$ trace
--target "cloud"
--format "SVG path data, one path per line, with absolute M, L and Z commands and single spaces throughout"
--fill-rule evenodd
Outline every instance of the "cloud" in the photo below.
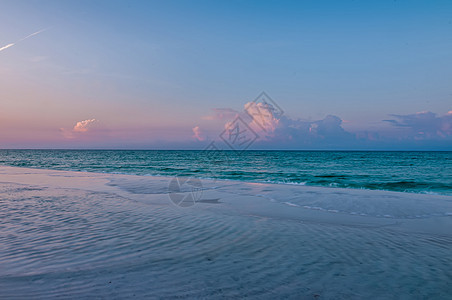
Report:
M 77 124 L 73 127 L 73 131 L 76 132 L 87 132 L 91 126 L 92 126 L 95 121 L 96 123 L 96 119 L 89 119 L 87 120 L 82 121 L 75 123 Z
M 389 128 L 383 126 L 372 131 L 362 130 L 347 131 L 343 128 L 344 120 L 338 116 L 332 114 L 316 120 L 295 119 L 278 112 L 270 103 L 249 102 L 245 104 L 244 111 L 240 112 L 230 109 L 214 109 L 215 115 L 202 119 L 215 120 L 224 120 L 223 128 L 218 129 L 218 133 L 228 129 L 241 127 L 239 132 L 245 132 L 250 129 L 258 136 L 252 147 L 259 149 L 380 149 L 450 149 L 452 138 L 452 110 L 443 115 L 439 115 L 428 111 L 413 114 L 401 115 L 392 114 L 394 119 L 384 121 L 394 125 Z M 196 140 L 202 140 L 200 127 L 196 126 L 193 130 Z M 231 145 L 224 145 L 226 150 Z M 244 123 L 237 125 L 233 122 Z M 248 133 L 251 138 L 253 133 Z M 223 142 L 219 138 L 219 143 Z
M 197 126 L 192 129 L 192 130 L 194 134 L 192 137 L 200 141 L 204 141 L 205 139 L 206 138 L 202 137 L 202 133 L 200 128 L 201 127 Z
M 22 41 L 23 41 L 29 38 L 45 31 L 49 29 L 47 28 L 40 30 L 31 34 L 26 36 L 26 37 L 19 39 L 17 42 L 11 43 L 7 45 L 0 48 L 0 51 L 6 50 L 7 49 Z
M 89 119 L 81 121 L 80 121 L 76 123 L 74 127 L 71 129 L 64 128 L 60 128 L 60 130 L 64 137 L 69 139 L 73 139 L 79 136 L 82 134 L 89 132 L 93 127 L 93 125 L 98 121 L 95 119 Z
M 268 103 L 258 103 L 250 102 L 245 105 L 245 110 L 252 119 L 249 124 L 253 129 L 260 130 L 259 135 L 264 137 L 264 140 L 268 141 L 287 142 L 301 144 L 310 144 L 314 142 L 328 142 L 350 140 L 353 135 L 345 131 L 342 127 L 342 119 L 333 115 L 327 115 L 324 119 L 309 121 L 298 119 L 293 119 L 287 116 L 280 115 L 274 107 Z
M 227 130 L 234 126 L 234 121 L 238 117 L 260 137 L 256 142 L 256 146 L 264 148 L 285 147 L 312 147 L 316 146 L 341 145 L 352 142 L 356 139 L 354 135 L 346 131 L 342 127 L 342 119 L 333 115 L 328 115 L 323 119 L 311 121 L 307 121 L 298 119 L 293 119 L 279 113 L 270 103 L 250 102 L 245 104 L 243 112 L 235 114 L 234 118 L 229 119 L 223 127 Z M 241 126 L 240 131 L 245 133 L 246 129 Z
M 428 111 L 405 115 L 391 114 L 396 119 L 383 120 L 390 123 L 394 126 L 405 129 L 407 136 L 416 139 L 440 139 L 447 138 L 452 136 L 452 111 L 450 111 L 446 114 L 442 116 L 438 116 L 438 114 Z
M 280 119 L 276 113 L 274 108 L 271 104 L 258 102 L 259 103 L 250 102 L 245 105 L 245 110 L 248 115 L 252 117 L 252 121 L 249 125 L 254 127 L 252 128 L 261 127 L 266 133 L 270 134 L 275 131 L 279 123 Z

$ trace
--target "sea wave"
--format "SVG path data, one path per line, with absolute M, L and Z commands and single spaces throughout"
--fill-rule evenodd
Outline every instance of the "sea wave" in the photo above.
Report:
M 203 151 L 104 151 L 54 150 L 0 150 L 0 164 L 22 167 L 77 171 L 82 172 L 97 172 L 115 174 L 170 177 L 179 176 L 192 176 L 203 179 L 241 181 L 294 185 L 304 185 L 337 188 L 379 190 L 437 195 L 452 195 L 452 152 L 333 152 L 250 151 L 235 156 L 233 160 L 223 162 L 202 160 Z

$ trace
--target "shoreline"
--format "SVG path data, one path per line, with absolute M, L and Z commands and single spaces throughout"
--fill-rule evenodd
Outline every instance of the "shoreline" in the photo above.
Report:
M 267 216 L 277 216 L 277 218 L 290 218 L 310 220 L 320 219 L 326 222 L 338 219 L 346 219 L 345 224 L 363 224 L 375 222 L 387 225 L 401 219 L 406 223 L 425 223 L 423 230 L 430 233 L 448 233 L 446 227 L 452 228 L 452 196 L 377 190 L 358 189 L 273 183 L 262 183 L 249 181 L 198 179 L 203 195 L 198 199 L 188 200 L 194 202 L 181 205 L 172 201 L 170 194 L 175 193 L 168 188 L 171 180 L 178 177 L 160 176 L 149 176 L 46 169 L 4 166 L 0 166 L 0 183 L 4 177 L 14 175 L 17 183 L 26 185 L 41 184 L 45 182 L 48 187 L 67 189 L 79 189 L 96 192 L 108 193 L 147 204 L 168 205 L 179 209 L 190 208 L 203 208 L 210 205 L 217 208 L 216 204 L 221 199 L 222 209 L 237 209 L 244 205 L 251 208 L 249 214 L 258 213 Z M 426 225 L 430 219 L 450 220 L 447 226 L 439 226 Z M 175 194 L 190 195 L 192 187 L 186 186 Z M 404 224 L 399 223 L 397 228 L 402 228 Z M 354 222 L 362 217 L 363 221 Z
M 277 185 L 300 186 L 331 189 L 357 190 L 370 191 L 378 191 L 395 193 L 410 194 L 428 195 L 439 196 L 452 197 L 452 194 L 449 194 L 437 192 L 432 192 L 424 191 L 420 192 L 410 191 L 401 191 L 382 189 L 373 189 L 362 187 L 348 187 L 319 185 L 311 184 L 304 182 L 299 183 L 295 182 L 280 182 L 252 180 L 233 179 L 217 178 L 213 178 L 198 176 L 186 176 L 184 175 L 180 177 L 192 177 L 197 178 L 203 181 L 236 182 L 249 183 Z M 118 172 L 102 172 L 88 171 L 55 169 L 34 167 L 28 167 L 5 165 L 0 164 L 0 168 L 4 167 L 19 168 L 24 169 L 56 171 L 68 172 L 97 174 L 104 175 L 111 175 L 132 176 L 156 178 L 165 178 L 169 179 L 173 178 L 178 176 L 173 176 L 157 174 L 137 174 Z M 447 152 L 446 150 L 441 152 Z

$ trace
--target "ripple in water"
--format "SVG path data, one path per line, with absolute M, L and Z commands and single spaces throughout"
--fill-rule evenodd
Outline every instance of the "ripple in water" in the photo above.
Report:
M 431 298 L 451 294 L 452 290 L 448 283 L 452 275 L 449 251 L 452 244 L 450 239 L 431 236 L 395 234 L 384 229 L 371 229 L 315 224 L 245 215 L 222 209 L 204 209 L 199 205 L 192 208 L 179 209 L 169 205 L 148 205 L 111 194 L 88 192 L 77 190 L 57 190 L 28 187 L 12 184 L 0 184 L 0 192 L 9 197 L 0 201 L 0 298 L 32 298 L 45 299 L 55 297 L 92 297 L 121 298 L 133 296 L 163 298 L 191 297 L 195 298 L 218 297 L 230 298 L 249 297 L 258 299 L 289 298 L 311 298 L 316 297 L 341 299 L 370 298 L 376 295 L 389 299 L 396 299 L 400 295 L 410 295 L 416 298 Z

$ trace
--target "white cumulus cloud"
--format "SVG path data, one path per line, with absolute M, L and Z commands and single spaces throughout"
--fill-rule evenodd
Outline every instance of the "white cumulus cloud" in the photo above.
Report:
M 277 127 L 279 123 L 279 119 L 275 112 L 274 108 L 271 104 L 263 103 L 250 102 L 245 105 L 245 111 L 252 117 L 252 121 L 249 125 L 255 128 L 258 126 L 262 128 L 266 132 L 270 133 L 274 132 Z
M 71 129 L 64 128 L 60 128 L 60 130 L 64 137 L 69 139 L 73 139 L 82 134 L 89 132 L 93 127 L 93 125 L 98 121 L 95 119 L 88 119 L 86 120 L 80 121 L 76 123 L 74 127 Z
M 85 120 L 75 123 L 77 124 L 73 127 L 73 131 L 76 132 L 87 132 L 91 126 L 92 126 L 95 121 L 96 123 L 96 119 L 87 119 L 89 120 Z

